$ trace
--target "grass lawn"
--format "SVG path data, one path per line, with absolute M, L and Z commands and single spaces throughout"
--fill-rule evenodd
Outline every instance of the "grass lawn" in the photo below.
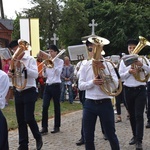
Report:
M 12 101 L 9 101 L 9 105 L 2 110 L 2 111 L 5 116 L 7 120 L 8 128 L 10 130 L 16 129 L 17 128 L 17 124 L 15 110 L 14 101 L 10 100 Z M 71 104 L 67 101 L 63 102 L 65 103 L 61 103 L 61 115 L 75 111 L 80 110 L 82 109 L 82 105 L 79 103 L 75 103 Z M 38 99 L 36 103 L 35 110 L 35 117 L 37 121 L 41 121 L 42 117 L 42 99 Z M 49 118 L 52 118 L 54 116 L 54 112 L 53 101 L 51 101 L 49 109 Z

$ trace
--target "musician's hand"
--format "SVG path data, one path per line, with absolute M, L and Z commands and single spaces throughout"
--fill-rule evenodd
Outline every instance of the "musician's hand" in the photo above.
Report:
M 138 61 L 135 61 L 134 64 L 140 67 L 144 66 L 143 65 L 141 61 L 140 63 L 139 59 Z
M 8 73 L 7 73 L 10 78 L 14 77 L 13 76 L 13 74 L 11 70 L 9 70 Z
M 24 50 L 23 52 L 19 54 L 19 55 L 16 59 L 19 61 L 22 59 L 25 54 Z
M 21 66 L 21 62 L 20 61 L 16 61 L 15 64 L 17 68 L 20 68 Z
M 76 69 L 78 72 L 79 68 L 79 67 L 77 67 Z
M 129 70 L 130 75 L 131 74 L 137 74 L 138 70 L 139 69 L 134 68 L 136 69 L 132 68 Z
M 96 85 L 102 85 L 104 82 L 102 78 L 101 80 L 98 76 L 94 78 L 93 83 Z
M 69 81 L 70 79 L 69 78 L 65 78 L 65 81 Z
M 101 69 L 105 69 L 105 65 L 104 67 L 103 62 L 94 60 L 92 61 L 92 65 L 96 67 Z

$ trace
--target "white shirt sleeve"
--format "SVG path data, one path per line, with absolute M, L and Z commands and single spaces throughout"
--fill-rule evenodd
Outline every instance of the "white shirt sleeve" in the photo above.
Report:
M 0 70 L 0 107 L 2 110 L 5 106 L 5 100 L 6 102 L 5 98 L 8 92 L 9 86 L 9 77 L 8 76 L 4 71 Z

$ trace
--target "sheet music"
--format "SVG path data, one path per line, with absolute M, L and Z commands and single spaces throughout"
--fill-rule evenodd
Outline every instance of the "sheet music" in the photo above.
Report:
M 0 48 L 0 55 L 3 59 L 7 60 L 12 58 L 12 56 L 9 49 L 7 48 Z
M 68 46 L 68 50 L 71 62 L 72 61 L 79 60 L 88 59 L 88 52 L 87 48 L 85 44 L 80 45 Z

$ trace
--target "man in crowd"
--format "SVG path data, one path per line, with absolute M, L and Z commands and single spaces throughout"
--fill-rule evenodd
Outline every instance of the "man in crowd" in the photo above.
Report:
M 95 124 L 96 124 L 97 117 L 99 117 L 101 121 L 104 128 L 104 131 L 110 143 L 111 149 L 114 150 L 119 150 L 119 144 L 118 139 L 115 133 L 114 115 L 114 111 L 112 106 L 111 99 L 112 97 L 104 93 L 99 86 L 103 84 L 104 82 L 102 78 L 98 78 L 98 77 L 94 75 L 93 69 L 93 65 L 98 67 L 96 68 L 98 68 L 106 70 L 107 66 L 111 70 L 112 76 L 112 77 L 116 82 L 117 77 L 115 71 L 109 63 L 107 65 L 106 63 L 102 56 L 99 56 L 102 61 L 92 60 L 87 61 L 87 63 L 81 67 L 79 81 L 79 89 L 81 90 L 85 90 L 85 100 L 83 108 L 83 124 L 85 148 L 87 150 L 95 150 L 94 139 Z M 94 55 L 95 44 L 91 43 L 91 45 L 89 48 L 92 52 Z
M 53 97 L 54 109 L 54 127 L 51 133 L 56 133 L 60 131 L 61 120 L 60 107 L 60 103 L 61 85 L 61 80 L 60 78 L 63 66 L 64 63 L 62 59 L 58 58 L 54 59 L 57 55 L 59 52 L 59 50 L 56 45 L 50 45 L 49 48 L 49 52 L 52 60 L 53 59 L 55 60 L 53 61 L 52 61 L 54 65 L 50 67 L 46 66 L 45 67 L 45 71 L 44 75 L 46 78 L 46 83 L 43 95 L 43 99 L 42 120 L 42 125 L 41 134 L 43 135 L 48 133 L 48 109 L 50 105 L 50 101 L 51 101 Z
M 9 78 L 7 74 L 3 71 L 2 70 L 2 65 L 1 56 L 0 58 L 0 109 L 3 109 L 5 106 L 5 99 L 9 89 Z M 0 111 L 0 150 L 9 150 L 8 137 L 8 131 L 6 119 L 1 110 Z
M 138 58 L 138 60 L 134 62 L 130 65 L 125 65 L 125 61 L 122 60 L 119 67 L 119 71 L 122 81 L 124 81 L 124 89 L 125 99 L 127 107 L 128 113 L 129 111 L 129 116 L 132 132 L 133 136 L 130 141 L 129 144 L 131 145 L 136 144 L 136 150 L 142 150 L 143 131 L 144 129 L 144 120 L 143 115 L 145 107 L 147 97 L 146 88 L 146 82 L 142 82 L 135 78 L 135 74 L 139 74 L 144 77 L 145 73 L 147 74 L 150 73 L 150 65 L 148 59 L 147 62 L 148 64 Z M 138 43 L 139 42 L 135 39 L 129 39 L 127 43 L 127 46 L 129 54 L 132 54 Z M 143 70 L 142 73 L 140 70 Z
M 17 83 L 18 85 L 15 84 L 15 94 L 14 92 L 15 100 L 15 105 L 17 120 L 18 124 L 19 140 L 19 146 L 18 150 L 29 150 L 28 145 L 29 141 L 28 134 L 28 125 L 36 141 L 36 150 L 40 150 L 43 144 L 42 139 L 34 114 L 35 107 L 35 103 L 37 100 L 37 96 L 36 83 L 36 79 L 38 76 L 38 71 L 36 61 L 33 57 L 29 55 L 28 44 L 26 41 L 22 40 L 13 40 L 9 45 L 10 48 L 14 51 L 13 58 L 11 61 L 10 69 L 8 75 L 13 79 L 15 75 L 16 71 L 21 70 L 20 75 L 21 73 L 21 77 L 17 78 L 19 79 L 21 78 L 20 82 Z M 22 47 L 24 51 L 19 54 L 23 54 L 19 58 L 17 57 L 19 53 L 18 52 L 22 50 Z M 22 80 L 27 81 L 23 83 L 24 87 L 23 88 L 20 84 Z
M 61 75 L 61 82 L 62 80 L 61 87 L 61 94 L 60 101 L 63 102 L 64 102 L 66 90 L 68 89 L 69 97 L 69 101 L 71 105 L 73 102 L 73 91 L 72 87 L 74 74 L 74 69 L 73 64 L 72 66 L 69 59 L 70 58 L 66 56 L 64 59 L 64 64 Z

